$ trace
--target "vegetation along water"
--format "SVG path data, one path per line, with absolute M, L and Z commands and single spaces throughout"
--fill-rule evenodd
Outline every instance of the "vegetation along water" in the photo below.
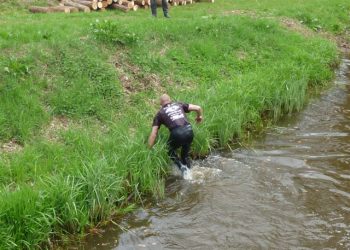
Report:
M 283 114 L 300 110 L 307 99 L 309 89 L 326 86 L 334 76 L 334 68 L 340 59 L 336 44 L 331 37 L 348 36 L 350 4 L 348 0 L 312 0 L 308 1 L 294 0 L 276 1 L 218 0 L 213 4 L 200 3 L 170 10 L 172 19 L 151 18 L 149 11 L 126 13 L 114 11 L 66 14 L 28 14 L 26 0 L 0 1 L 0 249 L 21 249 L 50 248 L 55 241 L 62 245 L 73 235 L 82 235 L 100 223 L 131 210 L 145 199 L 160 199 L 163 195 L 168 162 L 165 149 L 166 131 L 161 131 L 159 142 L 152 151 L 147 149 L 146 142 L 153 115 L 158 108 L 158 95 L 167 92 L 176 99 L 200 104 L 205 110 L 205 122 L 194 128 L 196 136 L 193 151 L 194 156 L 206 155 L 214 148 L 224 148 L 236 141 L 261 130 L 269 121 L 274 122 Z M 47 2 L 38 0 L 37 5 Z

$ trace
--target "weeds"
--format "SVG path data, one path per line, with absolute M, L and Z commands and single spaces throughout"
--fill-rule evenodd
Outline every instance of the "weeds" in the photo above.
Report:
M 134 33 L 128 31 L 127 27 L 123 27 L 118 23 L 109 22 L 106 20 L 102 22 L 100 22 L 98 18 L 95 22 L 90 24 L 91 28 L 91 31 L 98 40 L 102 41 L 116 45 L 129 45 L 137 42 L 141 39 Z

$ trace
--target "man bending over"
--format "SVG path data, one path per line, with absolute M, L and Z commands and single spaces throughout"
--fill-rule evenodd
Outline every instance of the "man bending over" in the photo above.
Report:
M 166 126 L 169 130 L 170 134 L 168 142 L 168 152 L 169 156 L 179 168 L 182 172 L 187 169 L 185 167 L 191 168 L 189 155 L 191 144 L 193 140 L 194 136 L 193 132 L 192 127 L 187 118 L 185 113 L 193 111 L 197 113 L 196 122 L 199 123 L 203 120 L 201 107 L 196 105 L 177 102 L 172 102 L 170 98 L 167 94 L 163 94 L 160 99 L 161 108 L 158 112 L 154 118 L 151 133 L 148 142 L 151 149 L 155 142 L 157 134 L 159 129 L 162 124 Z M 175 151 L 181 147 L 181 160 Z

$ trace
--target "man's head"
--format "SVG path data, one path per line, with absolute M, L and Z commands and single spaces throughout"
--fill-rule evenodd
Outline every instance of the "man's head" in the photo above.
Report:
M 164 94 L 160 97 L 160 105 L 163 106 L 171 102 L 171 100 L 169 96 L 170 95 Z

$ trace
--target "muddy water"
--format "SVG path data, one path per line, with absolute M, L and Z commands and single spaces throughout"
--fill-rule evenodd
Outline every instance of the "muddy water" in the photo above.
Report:
M 258 139 L 250 149 L 238 149 L 228 153 L 214 155 L 202 162 L 197 162 L 191 180 L 184 180 L 175 176 L 169 179 L 166 191 L 166 199 L 159 204 L 141 209 L 119 221 L 121 229 L 116 226 L 108 228 L 101 236 L 90 237 L 84 249 L 350 249 L 350 82 L 349 78 L 350 60 L 343 60 L 333 88 L 316 100 L 312 101 L 304 111 L 292 117 L 288 117 L 276 128 L 269 131 L 264 138 Z

